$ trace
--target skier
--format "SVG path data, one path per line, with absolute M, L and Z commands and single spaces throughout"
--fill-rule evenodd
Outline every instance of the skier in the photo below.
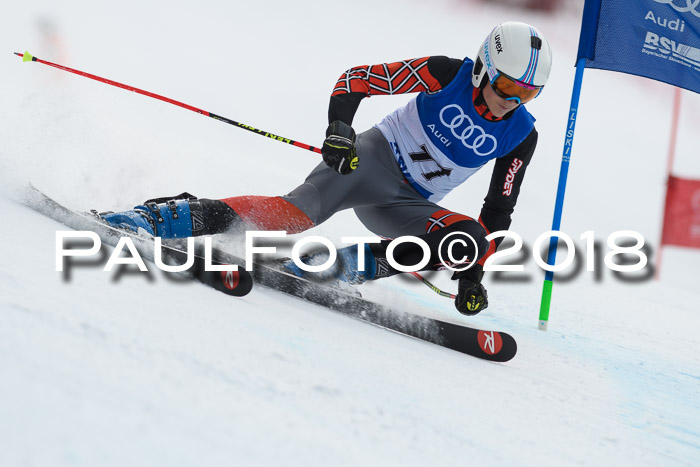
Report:
M 330 98 L 328 127 L 322 149 L 323 160 L 300 185 L 284 197 L 242 196 L 218 200 L 193 198 L 188 194 L 150 200 L 130 211 L 100 214 L 107 223 L 121 229 L 144 230 L 154 236 L 169 238 L 216 234 L 234 229 L 281 230 L 296 234 L 321 224 L 337 212 L 352 207 L 360 221 L 372 232 L 387 239 L 410 235 L 422 239 L 430 246 L 430 259 L 424 270 L 444 269 L 444 258 L 458 259 L 451 266 L 472 266 L 452 276 L 459 281 L 455 306 L 460 313 L 474 315 L 488 306 L 487 292 L 482 283 L 484 260 L 498 248 L 499 239 L 489 242 L 485 238 L 489 233 L 508 229 L 526 169 L 532 157 L 538 140 L 533 118 L 523 105 L 539 95 L 549 76 L 552 56 L 548 41 L 535 27 L 519 22 L 506 22 L 495 27 L 482 44 L 475 60 L 434 56 L 377 65 L 352 67 L 340 76 Z M 387 261 L 388 239 L 378 243 L 364 245 L 364 272 L 358 269 L 358 245 L 338 249 L 340 267 L 336 272 L 337 278 L 354 284 L 398 274 Z M 478 220 L 442 207 L 437 203 L 491 160 L 495 159 L 490 185 Z M 351 125 L 361 100 L 367 96 L 417 92 L 418 96 L 371 128 L 357 136 Z M 402 265 L 418 265 L 425 253 L 417 243 L 404 242 L 394 248 L 393 257 Z M 466 233 L 476 241 L 453 244 L 452 254 L 439 250 L 442 240 L 453 233 Z M 285 266 L 300 277 L 305 272 L 289 261 Z

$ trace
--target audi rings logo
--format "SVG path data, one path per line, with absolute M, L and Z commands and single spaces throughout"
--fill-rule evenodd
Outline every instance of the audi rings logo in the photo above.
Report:
M 700 8 L 698 8 L 700 4 L 700 0 L 677 0 L 679 5 L 675 4 L 674 0 L 653 0 L 657 3 L 668 4 L 674 9 L 680 13 L 684 13 L 689 12 L 695 16 L 700 18 Z M 681 5 L 685 2 L 685 6 Z
M 495 137 L 485 132 L 484 129 L 474 123 L 470 117 L 464 113 L 463 109 L 458 104 L 451 104 L 444 107 L 440 113 L 440 121 L 445 127 L 449 128 L 453 136 L 462 142 L 465 147 L 472 150 L 476 155 L 484 157 L 493 153 L 497 147 L 497 141 Z M 452 111 L 448 112 L 448 109 L 456 109 L 457 115 Z M 448 118 L 453 114 L 450 120 L 445 119 L 447 113 Z

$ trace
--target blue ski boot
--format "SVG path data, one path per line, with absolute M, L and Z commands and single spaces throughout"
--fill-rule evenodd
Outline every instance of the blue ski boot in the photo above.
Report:
M 337 261 L 325 271 L 319 272 L 312 272 L 304 271 L 289 258 L 282 263 L 284 269 L 299 277 L 317 280 L 338 280 L 354 285 L 361 284 L 368 280 L 373 280 L 387 275 L 388 270 L 386 259 L 376 257 L 370 246 L 367 243 L 364 247 L 364 271 L 358 271 L 358 246 L 354 245 L 337 250 Z M 330 256 L 326 250 L 315 254 L 302 256 L 301 260 L 308 265 L 320 265 L 325 263 Z
M 117 213 L 109 212 L 97 214 L 102 220 L 113 227 L 137 233 L 145 232 L 154 237 L 171 238 L 184 238 L 202 234 L 204 225 L 201 204 L 195 197 L 188 199 L 171 199 L 165 202 L 158 203 L 154 200 L 137 206 L 132 210 Z

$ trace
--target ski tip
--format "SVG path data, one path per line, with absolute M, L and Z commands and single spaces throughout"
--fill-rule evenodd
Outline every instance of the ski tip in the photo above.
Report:
M 510 360 L 517 354 L 517 343 L 512 336 L 504 332 L 478 330 L 477 339 L 481 351 L 480 358 L 487 360 L 498 362 L 505 362 Z

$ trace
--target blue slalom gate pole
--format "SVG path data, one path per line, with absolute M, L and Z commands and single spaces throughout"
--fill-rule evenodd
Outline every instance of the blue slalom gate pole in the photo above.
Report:
M 570 159 L 571 155 L 580 94 L 586 59 L 582 57 L 577 60 L 576 71 L 572 95 L 569 117 L 567 124 L 561 165 L 553 219 L 552 226 L 552 231 L 559 231 L 560 227 Z M 554 275 L 553 271 L 546 271 L 544 282 L 540 309 L 538 329 L 546 331 L 549 318 L 552 291 Z M 550 239 L 547 262 L 551 266 L 555 265 L 558 241 L 558 237 L 552 235 Z

